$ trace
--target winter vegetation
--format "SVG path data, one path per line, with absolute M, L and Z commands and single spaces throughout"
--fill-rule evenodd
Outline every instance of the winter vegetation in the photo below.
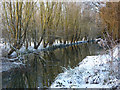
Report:
M 43 85 L 43 87 L 58 88 L 120 88 L 119 66 L 120 62 L 119 50 L 120 46 L 120 2 L 61 2 L 57 2 L 50 1 L 40 2 L 36 1 L 28 0 L 28 2 L 10 0 L 7 2 L 2 1 L 0 4 L 0 25 L 2 34 L 0 38 L 0 51 L 1 55 L 0 58 L 2 61 L 2 70 L 0 66 L 0 73 L 5 72 L 3 73 L 11 72 L 12 68 L 24 67 L 29 68 L 29 66 L 32 66 L 32 62 L 36 61 L 34 67 L 37 68 L 38 62 L 41 62 L 40 66 L 44 69 L 45 75 L 47 74 L 54 73 L 54 70 L 48 73 L 46 71 L 49 67 L 43 65 L 49 62 L 53 63 L 55 57 L 60 56 L 61 53 L 64 54 L 62 59 L 68 55 L 69 59 L 73 59 L 73 62 L 76 62 L 76 57 L 79 57 L 79 52 L 83 60 L 80 60 L 78 66 L 71 68 L 67 68 L 63 66 L 58 66 L 63 68 L 64 73 L 60 72 L 54 76 L 58 76 L 50 81 L 49 78 L 46 82 L 50 85 Z M 90 53 L 94 47 L 90 48 L 89 44 L 93 45 L 96 44 L 100 47 L 98 48 L 103 50 L 102 54 L 90 54 Z M 33 85 L 34 88 L 38 88 L 40 86 L 37 84 L 33 84 L 27 85 L 28 76 L 25 77 L 26 73 L 22 78 L 27 78 L 22 81 L 26 84 L 21 88 L 28 88 Z M 71 54 L 71 52 L 69 56 L 69 50 L 67 52 L 66 48 L 69 48 L 74 51 L 74 47 L 77 55 Z M 8 87 L 12 88 L 12 84 L 10 85 L 5 84 L 4 88 Z M 30 60 L 28 59 L 30 55 L 35 57 Z M 65 58 L 65 65 L 69 66 L 70 62 L 66 65 L 67 61 Z M 85 49 L 79 48 L 79 44 L 84 46 L 80 46 Z M 21 86 L 13 85 L 13 86 L 18 88 Z M 51 67 L 55 65 L 49 63 Z M 39 72 L 35 68 L 35 73 Z M 48 61 L 49 57 L 53 60 Z M 90 50 L 88 54 L 86 50 Z M 60 55 L 55 55 L 57 54 L 58 51 Z M 75 49 L 81 49 L 78 51 Z M 39 59 L 37 62 L 37 57 Z M 56 53 L 54 54 L 50 52 Z M 59 60 L 58 58 L 55 60 Z M 44 75 L 43 81 L 44 83 Z
M 120 51 L 120 45 L 119 45 L 115 47 L 114 46 L 113 53 L 112 55 L 110 50 L 108 54 L 106 54 L 95 56 L 88 56 L 84 59 L 82 60 L 84 61 L 80 62 L 78 66 L 73 69 L 69 68 L 68 69 L 64 68 L 63 67 L 64 73 L 60 73 L 56 78 L 54 82 L 51 86 L 51 88 L 113 88 L 120 89 L 119 83 L 120 85 L 120 83 L 118 71 L 119 69 L 118 67 L 119 63 L 118 65 L 119 59 L 118 54 Z M 113 60 L 112 58 L 113 55 Z

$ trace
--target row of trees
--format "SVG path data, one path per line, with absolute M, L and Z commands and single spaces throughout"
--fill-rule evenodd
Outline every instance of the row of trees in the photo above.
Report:
M 3 37 L 8 39 L 9 44 L 10 42 L 11 48 L 11 49 L 8 54 L 9 55 L 14 51 L 21 48 L 23 44 L 25 44 L 27 49 L 28 47 L 28 43 L 30 42 L 34 42 L 34 48 L 37 49 L 43 40 L 44 44 L 44 48 L 45 47 L 49 44 L 50 45 L 52 45 L 55 40 L 57 39 L 61 41 L 62 42 L 63 40 L 65 44 L 67 42 L 65 41 L 70 41 L 71 43 L 82 39 L 84 37 L 90 35 L 88 36 L 90 36 L 93 34 L 89 35 L 89 33 L 89 32 L 93 32 L 90 30 L 97 28 L 95 23 L 95 17 L 93 17 L 93 15 L 96 16 L 94 8 L 89 5 L 86 7 L 86 2 L 85 4 L 81 3 L 72 3 L 66 2 L 68 3 L 56 2 L 3 2 L 2 7 L 3 11 L 2 15 L 3 29 Z M 90 12 L 90 9 L 92 9 L 94 10 Z
M 118 3 L 106 3 L 106 6 L 103 7 L 98 10 L 95 8 L 98 7 L 92 4 L 94 3 L 88 2 L 79 3 L 73 2 L 63 2 L 65 3 L 59 2 L 3 2 L 1 8 L 2 6 L 2 25 L 3 23 L 2 32 L 3 38 L 6 38 L 10 44 L 11 45 L 11 49 L 8 54 L 9 56 L 14 51 L 21 48 L 24 44 L 25 45 L 27 49 L 30 44 L 31 46 L 31 42 L 34 42 L 34 49 L 37 49 L 43 41 L 44 46 L 45 48 L 48 44 L 52 45 L 57 38 L 60 42 L 62 42 L 66 43 L 66 41 L 74 42 L 80 40 L 84 37 L 87 39 L 94 38 L 101 34 L 101 27 L 105 28 L 106 26 L 109 32 L 116 39 L 120 38 L 118 34 L 119 26 L 119 9 Z

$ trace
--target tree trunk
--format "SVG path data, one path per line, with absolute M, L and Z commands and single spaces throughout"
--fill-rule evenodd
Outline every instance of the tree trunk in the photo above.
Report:
M 42 36 L 39 42 L 37 43 L 39 44 L 35 47 L 33 48 L 36 49 L 37 49 L 42 41 L 45 34 L 45 28 L 42 35 Z

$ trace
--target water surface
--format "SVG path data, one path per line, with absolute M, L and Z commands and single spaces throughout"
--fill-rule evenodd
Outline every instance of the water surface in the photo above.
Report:
M 62 67 L 68 68 L 69 67 L 73 68 L 77 66 L 86 56 L 95 55 L 99 54 L 98 52 L 102 51 L 102 47 L 101 49 L 97 44 L 90 43 L 88 44 L 82 44 L 70 47 L 63 48 L 54 50 L 55 51 L 45 51 L 41 52 L 38 54 L 30 54 L 23 57 L 26 58 L 22 61 L 25 63 L 25 66 L 22 66 L 22 65 L 16 68 L 14 68 L 8 71 L 3 72 L 2 75 L 2 84 L 3 88 L 34 88 L 41 87 L 39 88 L 49 87 L 55 79 L 58 74 L 64 71 Z

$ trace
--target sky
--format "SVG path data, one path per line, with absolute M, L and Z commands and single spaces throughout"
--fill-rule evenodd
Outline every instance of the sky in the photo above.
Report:
M 116 2 L 120 1 L 120 0 L 1 0 L 2 2 L 7 1 L 7 2 L 12 1 L 12 2 L 15 1 L 15 2 L 18 1 L 26 1 L 24 2 L 31 1 L 35 1 L 33 2 L 37 1 L 41 2 L 46 1 L 52 2 L 50 1 L 59 2 L 85 2 L 89 1 L 94 2 L 100 2 L 100 1 L 104 2 L 108 2 L 108 1 L 112 2 Z

